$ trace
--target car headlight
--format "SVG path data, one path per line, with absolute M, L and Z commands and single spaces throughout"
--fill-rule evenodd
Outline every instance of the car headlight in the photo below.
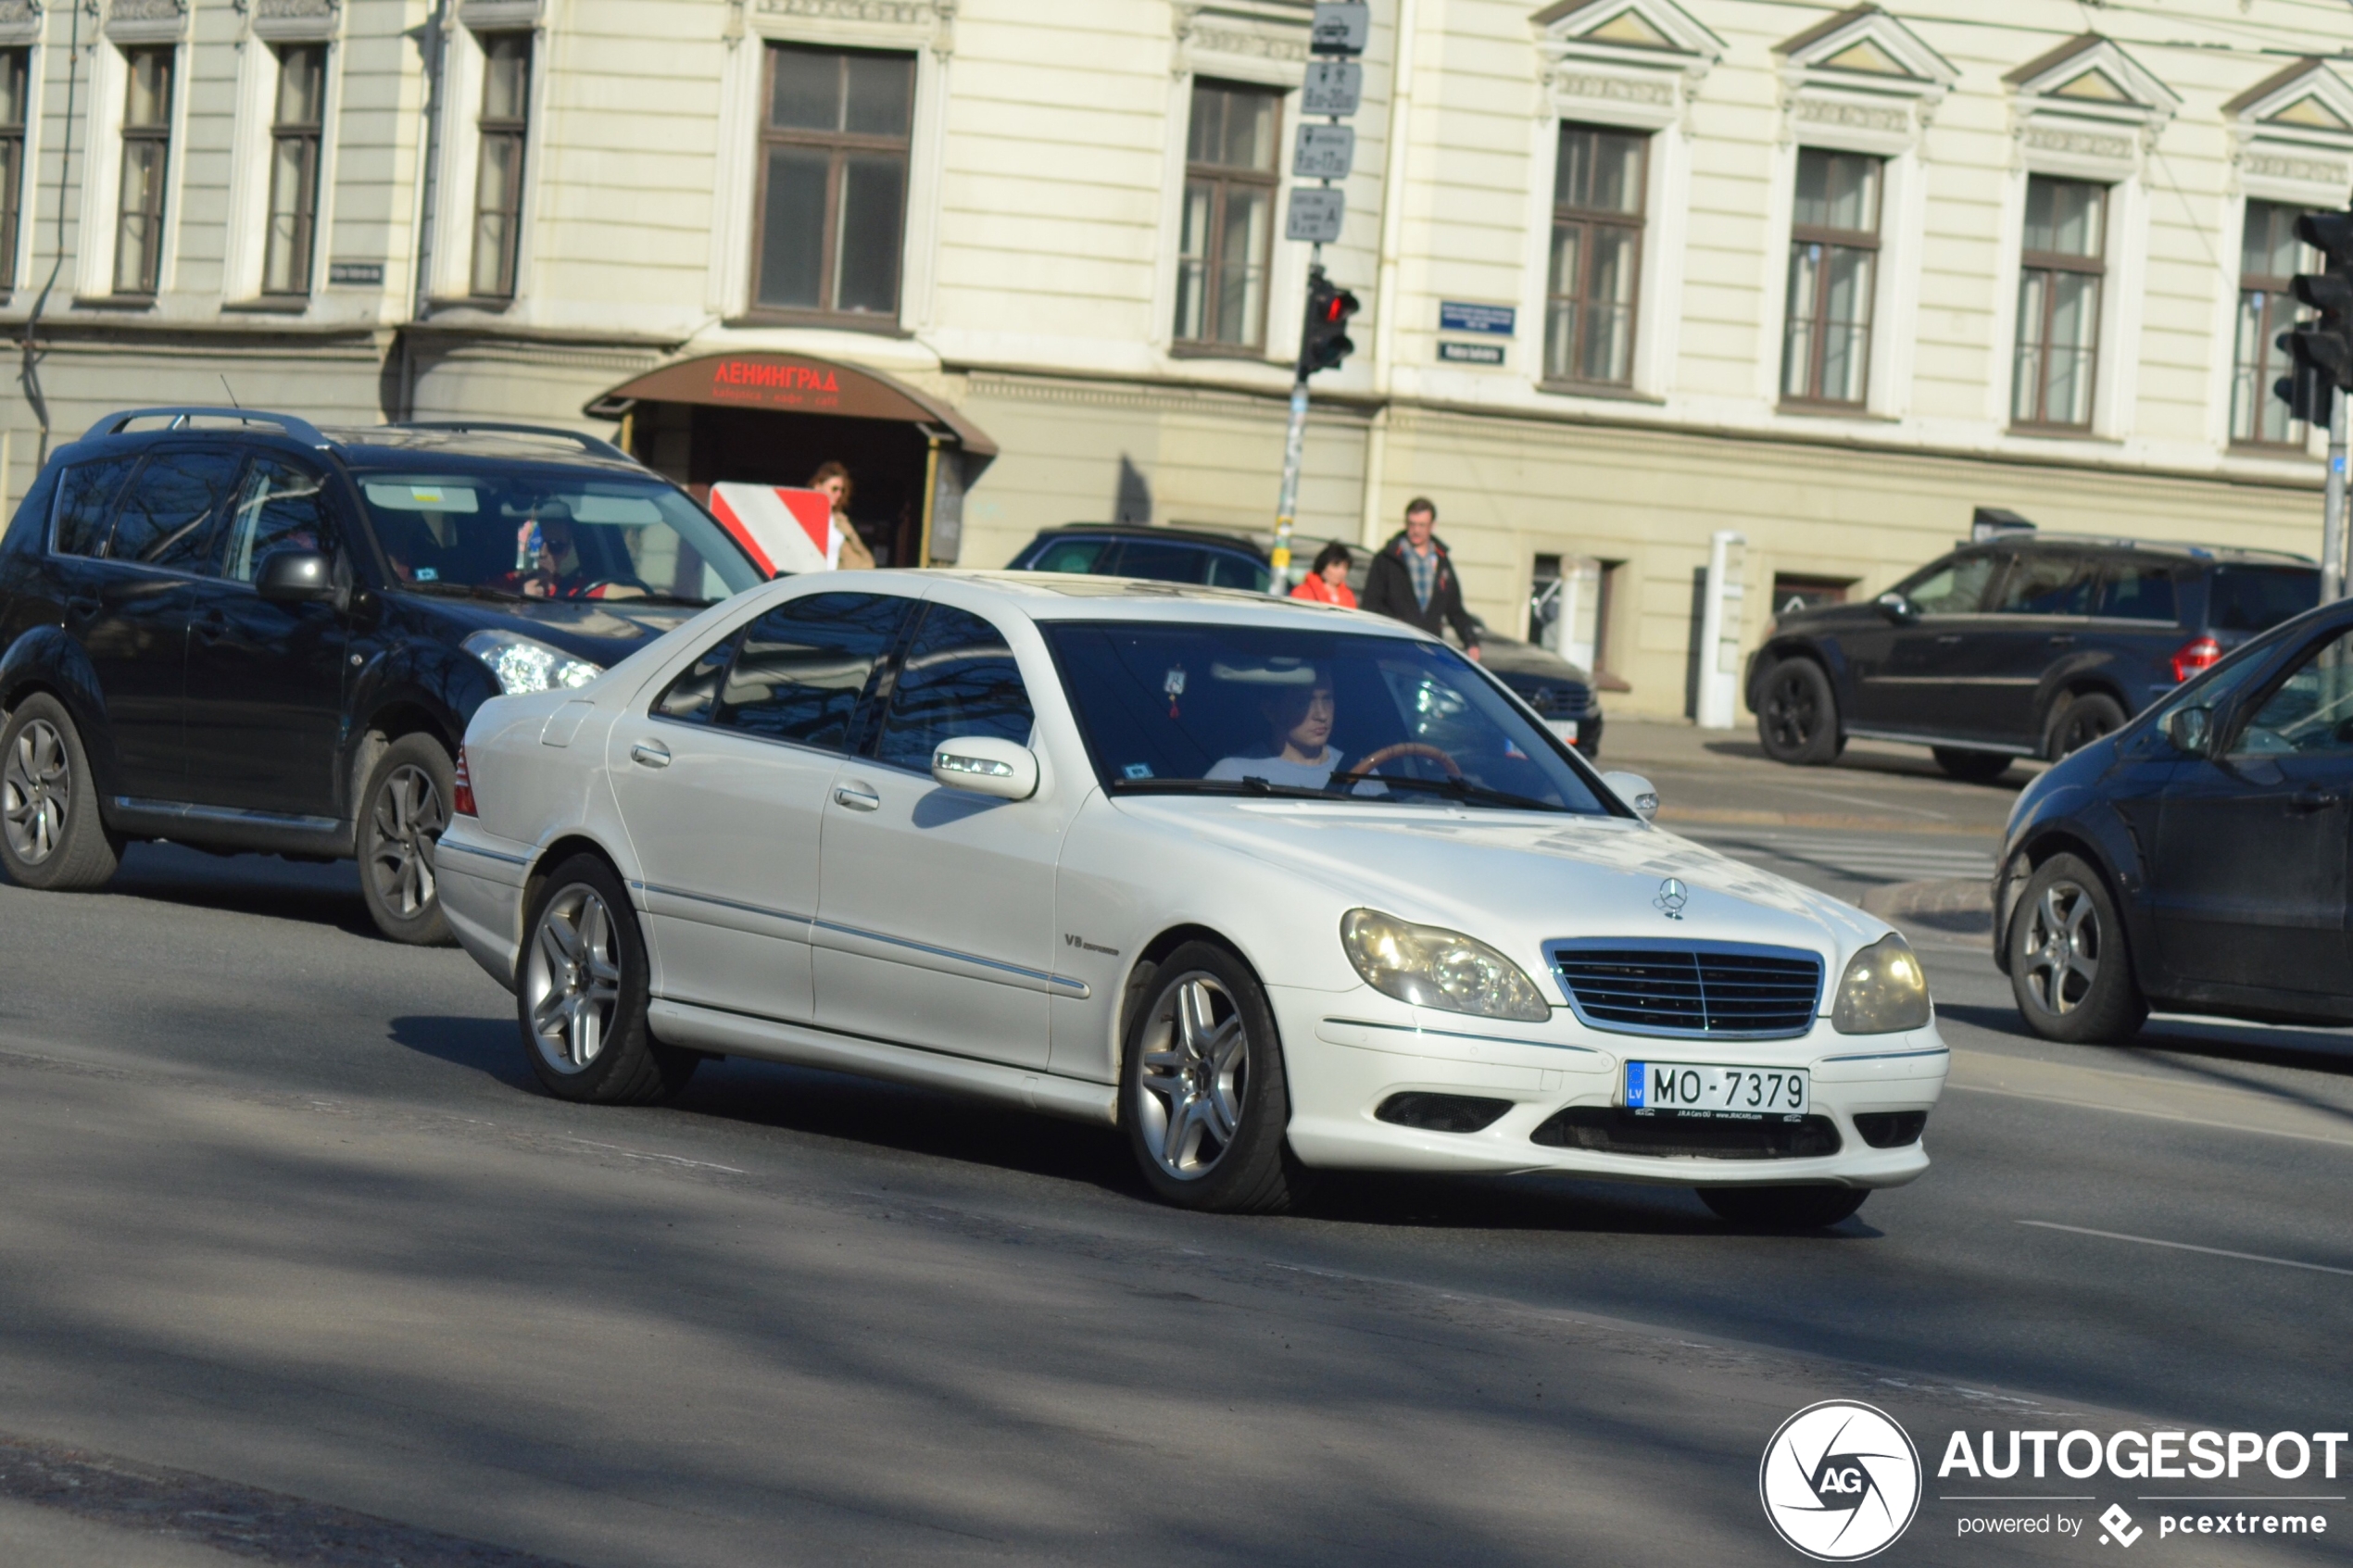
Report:
M 523 695 L 559 688 L 575 688 L 585 685 L 602 672 L 602 667 L 527 636 L 507 631 L 483 630 L 465 637 L 460 646 L 490 668 L 504 695 Z
M 1353 965 L 1368 985 L 1384 994 L 1413 1004 L 1478 1016 L 1532 1022 L 1548 1021 L 1551 1010 L 1542 996 L 1519 966 L 1491 947 L 1457 932 L 1409 922 L 1361 907 L 1345 914 L 1341 928 L 1343 946 Z
M 1853 956 L 1841 980 L 1833 1011 L 1833 1028 L 1843 1035 L 1883 1034 L 1925 1027 L 1933 1014 L 1924 974 L 1915 955 L 1903 935 L 1892 934 Z

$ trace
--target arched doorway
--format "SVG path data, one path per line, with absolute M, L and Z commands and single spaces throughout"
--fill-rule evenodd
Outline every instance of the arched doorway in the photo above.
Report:
M 620 445 L 703 498 L 715 482 L 801 485 L 826 461 L 842 461 L 853 476 L 852 519 L 882 566 L 952 564 L 959 559 L 963 494 L 996 455 L 996 445 L 948 404 L 882 373 L 808 356 L 749 352 L 700 357 L 662 367 L 615 387 L 585 407 L 585 414 L 621 421 Z

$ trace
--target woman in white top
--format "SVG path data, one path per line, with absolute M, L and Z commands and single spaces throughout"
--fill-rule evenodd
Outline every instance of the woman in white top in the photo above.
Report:
M 1324 789 L 1342 757 L 1328 745 L 1337 714 L 1329 672 L 1315 668 L 1310 681 L 1287 686 L 1269 697 L 1262 709 L 1272 729 L 1271 754 L 1255 757 L 1235 756 L 1219 759 L 1204 776 L 1210 780 L 1238 781 L 1255 777 L 1274 785 L 1312 789 Z

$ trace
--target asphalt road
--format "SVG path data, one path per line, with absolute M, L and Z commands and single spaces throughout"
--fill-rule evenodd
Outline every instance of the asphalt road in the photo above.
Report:
M 1985 952 L 1964 935 L 1919 932 L 1957 1070 L 1927 1136 L 1936 1167 L 1829 1236 L 1734 1236 L 1684 1191 L 1541 1180 L 1335 1182 L 1302 1214 L 1250 1221 L 1185 1215 L 1150 1204 L 1113 1135 L 830 1075 L 730 1061 L 662 1110 L 583 1110 L 533 1091 L 506 996 L 458 952 L 400 949 L 370 935 L 351 872 L 142 847 L 106 894 L 51 897 L 0 885 L 0 1559 L 11 1563 L 279 1562 L 693 1564 L 854 1562 L 1775 1563 L 1801 1561 L 1768 1534 L 1755 1496 L 1758 1454 L 1786 1416 L 1818 1399 L 1866 1398 L 1905 1423 L 1931 1465 L 1928 1501 L 1887 1562 L 2007 1562 L 2099 1555 L 2096 1523 L 2079 1537 L 1962 1537 L 1960 1520 L 2015 1506 L 1946 1501 L 1932 1467 L 1956 1427 L 2347 1429 L 2347 1285 L 2353 1280 L 2353 1048 L 2336 1034 L 2159 1021 L 2133 1049 L 2066 1050 L 2024 1039 Z M 1894 747 L 1799 776 L 1689 730 L 1614 725 L 1607 763 L 1647 771 L 1679 830 L 1843 894 L 1984 861 L 2015 785 L 1956 786 Z M 2135 1553 L 2196 1562 L 2341 1560 L 2353 1510 L 2321 1501 L 2338 1532 L 2315 1542 L 2142 1540 Z M 2018 1481 L 2032 1512 L 2141 1512 L 2148 1482 Z M 2233 1492 L 2338 1497 L 2353 1484 L 2256 1475 Z

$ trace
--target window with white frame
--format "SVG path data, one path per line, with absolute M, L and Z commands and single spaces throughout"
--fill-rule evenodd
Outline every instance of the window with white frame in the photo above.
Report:
M 29 49 L 0 49 L 0 294 L 15 287 L 14 270 L 18 254 L 25 178 L 25 156 L 29 90 Z
M 2243 223 L 2238 305 L 2235 317 L 2231 436 L 2233 444 L 2303 448 L 2308 427 L 2290 417 L 2289 407 L 2271 391 L 2276 382 L 2296 372 L 2291 356 L 2275 343 L 2301 316 L 2290 291 L 2291 277 L 2303 269 L 2305 251 L 2293 228 L 2304 209 L 2290 204 L 2248 200 Z
M 1877 282 L 1884 160 L 1869 155 L 1806 148 L 1798 151 L 1785 327 L 1781 395 L 1786 402 L 1860 407 L 1867 396 L 1873 296 Z
M 1547 299 L 1545 380 L 1553 383 L 1631 384 L 1649 145 L 1646 132 L 1565 123 L 1561 129 L 1555 183 Z
M 2011 417 L 2014 426 L 2087 431 L 2092 422 L 2105 260 L 2108 187 L 2090 182 L 2033 174 L 2029 178 L 2021 260 Z
M 120 135 L 121 146 L 113 289 L 117 295 L 152 295 L 159 286 L 166 194 L 170 157 L 175 50 L 169 45 L 124 50 L 126 87 Z
M 527 31 L 480 34 L 484 80 L 477 126 L 479 141 L 469 293 L 479 299 L 507 299 L 514 296 L 522 221 L 524 167 L 527 142 L 533 35 Z
M 326 46 L 313 44 L 287 46 L 278 51 L 279 73 L 272 124 L 269 205 L 265 240 L 262 293 L 272 295 L 303 296 L 310 292 L 317 219 L 325 85 Z
M 1274 229 L 1281 94 L 1275 90 L 1200 79 L 1192 88 L 1173 337 L 1181 345 L 1255 350 L 1264 343 L 1267 284 Z

